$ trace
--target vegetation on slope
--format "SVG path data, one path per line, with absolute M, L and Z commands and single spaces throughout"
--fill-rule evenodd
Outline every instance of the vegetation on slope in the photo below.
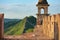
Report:
M 26 20 L 26 18 L 25 18 L 21 21 L 20 21 L 14 25 L 10 26 L 9 28 L 5 30 L 5 35 L 19 35 L 23 33 L 24 28 Z
M 7 24 L 8 26 L 5 27 L 5 31 L 4 32 L 5 32 L 5 35 L 19 35 L 24 33 L 27 33 L 27 32 L 33 32 L 34 27 L 36 25 L 36 18 L 32 16 L 29 17 L 25 17 L 24 19 L 18 21 L 15 21 L 15 22 L 13 21 L 11 24 L 8 23 L 8 24 Z M 6 25 L 6 24 L 5 25 Z
M 14 25 L 20 21 L 22 20 L 18 19 L 4 19 L 4 28 L 5 30 L 11 26 Z
M 33 32 L 34 27 L 36 24 L 36 18 L 32 16 L 31 16 L 27 17 L 27 18 L 25 26 L 24 33 L 29 32 Z

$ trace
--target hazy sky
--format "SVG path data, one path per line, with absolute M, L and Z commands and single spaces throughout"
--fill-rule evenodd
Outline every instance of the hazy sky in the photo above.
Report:
M 0 0 L 0 13 L 4 13 L 6 19 L 7 18 L 19 18 L 20 19 L 25 17 L 26 16 L 30 16 L 31 15 L 36 16 L 37 10 L 36 4 L 38 3 L 38 0 Z M 60 13 L 60 0 L 47 0 L 50 5 L 49 8 L 49 13 L 52 14 Z

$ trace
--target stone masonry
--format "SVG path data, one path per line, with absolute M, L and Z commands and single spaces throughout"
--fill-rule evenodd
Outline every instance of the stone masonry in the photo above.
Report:
M 4 14 L 0 14 L 0 38 L 1 40 L 4 36 L 3 37 L 4 27 Z

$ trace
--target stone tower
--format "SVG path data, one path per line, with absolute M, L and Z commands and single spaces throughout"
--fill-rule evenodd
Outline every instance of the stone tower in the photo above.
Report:
M 3 34 L 4 30 L 4 14 L 0 14 L 0 40 L 2 40 L 4 36 Z
M 44 18 L 48 16 L 49 15 L 48 12 L 48 8 L 49 4 L 48 4 L 47 0 L 39 0 L 37 5 L 36 5 L 38 8 L 38 13 L 35 15 L 37 15 L 37 19 L 35 20 L 37 20 L 36 24 L 36 28 L 35 32 L 39 34 L 39 36 L 41 32 L 42 34 L 44 30 L 43 31 L 43 27 L 45 24 L 44 23 L 48 24 L 46 23 L 47 21 L 46 19 L 46 22 Z M 42 15 L 41 10 L 42 8 L 44 11 L 44 13 Z
M 47 0 L 39 0 L 38 4 L 36 5 L 38 8 L 37 19 L 37 25 L 41 25 L 42 24 L 43 16 L 49 15 L 48 14 L 48 8 L 49 4 L 48 4 Z M 41 13 L 41 9 L 44 9 L 44 14 Z

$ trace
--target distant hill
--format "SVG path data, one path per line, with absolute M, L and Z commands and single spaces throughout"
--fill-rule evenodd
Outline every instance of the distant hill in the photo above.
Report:
M 34 26 L 36 25 L 36 18 L 32 16 L 26 17 L 24 19 L 20 20 L 18 19 L 18 20 L 13 20 L 13 21 L 11 21 L 11 22 L 10 21 L 6 23 L 5 23 L 5 27 L 4 28 L 5 28 L 5 31 L 4 31 L 5 32 L 5 35 L 19 35 L 27 32 L 32 32 L 34 28 Z M 10 23 L 9 23 L 10 22 Z
M 4 21 L 5 23 L 8 22 L 16 20 L 16 21 L 21 19 L 11 19 L 5 18 Z
M 4 29 L 6 29 L 10 26 L 13 25 L 19 21 L 22 21 L 19 19 L 9 19 L 5 18 L 4 21 Z

